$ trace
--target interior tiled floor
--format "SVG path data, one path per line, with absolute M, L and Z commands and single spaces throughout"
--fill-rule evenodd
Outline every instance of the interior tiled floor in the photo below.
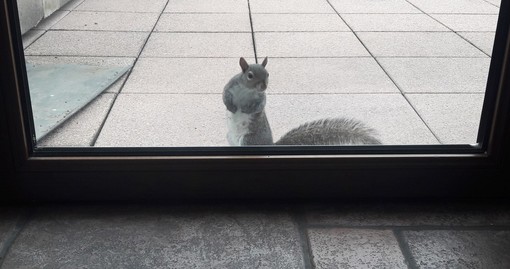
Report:
M 240 205 L 224 204 L 179 206 L 175 205 L 48 205 L 17 207 L 0 207 L 0 269 L 20 268 L 308 268 L 480 268 L 503 269 L 510 267 L 510 207 L 504 204 L 492 203 L 416 203 L 398 204 L 345 203 L 341 204 L 263 204 Z
M 362 120 L 377 130 L 384 144 L 475 143 L 499 9 L 498 0 L 285 0 L 225 0 L 207 1 L 171 0 L 131 1 L 73 0 L 24 36 L 26 60 L 30 62 L 84 63 L 102 65 L 133 65 L 131 71 L 88 106 L 40 142 L 39 146 L 226 146 L 225 108 L 221 100 L 223 85 L 239 71 L 238 60 L 241 55 L 251 62 L 269 56 L 268 70 L 271 75 L 268 91 L 267 112 L 276 139 L 292 128 L 309 120 L 328 117 L 352 117 Z

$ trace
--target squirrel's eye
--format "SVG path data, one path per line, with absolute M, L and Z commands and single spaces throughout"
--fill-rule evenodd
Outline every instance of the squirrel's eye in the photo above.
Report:
M 249 80 L 253 79 L 254 76 L 252 72 L 248 72 L 248 76 L 247 74 L 248 79 L 251 79 Z

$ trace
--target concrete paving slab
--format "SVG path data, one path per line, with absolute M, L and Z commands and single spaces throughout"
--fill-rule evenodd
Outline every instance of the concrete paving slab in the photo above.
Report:
M 191 0 L 174 0 L 169 2 L 164 12 L 187 13 L 243 13 L 248 14 L 249 10 L 247 1 L 233 0 L 217 0 L 213 1 Z
M 448 29 L 425 14 L 342 14 L 341 16 L 354 31 L 431 31 L 449 31 Z
M 438 142 L 429 131 L 404 98 L 399 94 L 308 94 L 278 95 L 270 94 L 267 98 L 266 110 L 275 141 L 290 130 L 308 121 L 326 118 L 342 117 L 360 120 L 376 130 L 382 143 L 395 145 L 406 144 L 437 144 Z
M 412 93 L 412 92 L 431 93 L 461 93 L 465 92 L 478 93 L 484 93 L 486 86 L 490 62 L 490 58 L 378 58 L 379 62 L 402 91 Z
M 45 30 L 29 30 L 29 31 L 24 34 L 23 34 L 22 38 L 23 48 L 25 49 L 32 44 L 46 32 Z
M 253 43 L 250 33 L 153 33 L 150 37 L 142 53 L 142 57 L 229 57 L 233 57 L 237 58 L 241 56 L 249 57 L 253 55 Z
M 218 13 L 196 14 L 167 13 L 163 13 L 160 18 L 156 26 L 155 31 L 164 32 L 251 32 L 249 13 Z
M 474 15 L 460 14 L 434 14 L 430 15 L 454 31 L 458 32 L 461 31 L 496 31 L 496 27 L 498 19 L 498 15 L 492 15 L 478 14 Z
M 226 83 L 236 74 L 241 72 L 238 59 L 232 58 L 140 58 L 136 64 L 129 79 L 123 89 L 122 93 L 212 93 L 221 94 Z M 253 64 L 255 61 L 251 59 L 246 60 Z M 215 70 L 213 75 L 211 70 Z
M 92 102 L 83 108 L 68 119 L 61 125 L 52 131 L 37 143 L 37 147 L 87 147 L 91 146 L 96 135 L 100 128 L 102 123 L 106 117 L 109 109 L 113 103 L 114 95 L 113 93 L 104 93 L 95 98 Z
M 111 31 L 128 31 L 132 32 L 137 31 L 145 31 L 150 32 L 153 28 L 158 18 L 159 14 L 155 13 L 142 13 L 120 12 L 98 12 L 78 11 L 74 11 L 56 24 L 54 25 L 53 29 L 62 30 L 91 30 L 96 31 L 100 30 Z
M 157 13 L 161 12 L 164 8 L 167 0 L 158 0 L 136 1 L 131 1 L 127 2 L 124 0 L 110 0 L 106 1 L 102 0 L 86 0 L 78 6 L 74 10 L 87 11 L 107 11 L 130 12 L 153 12 Z
M 342 14 L 345 13 L 421 13 L 420 11 L 404 0 L 381 0 L 377 1 L 367 0 L 330 0 L 329 2 L 333 5 L 337 12 Z
M 287 0 L 283 1 L 265 0 L 250 0 L 250 7 L 252 13 L 335 13 L 331 7 L 326 1 L 322 0 Z
M 70 11 L 66 11 L 65 10 L 61 11 L 56 11 L 53 13 L 48 17 L 44 19 L 37 25 L 32 29 L 49 30 L 54 25 L 70 13 Z
M 358 36 L 372 54 L 377 57 L 384 56 L 409 57 L 415 56 L 436 57 L 440 56 L 461 57 L 487 57 L 486 55 L 460 37 L 454 33 L 448 32 L 359 32 Z
M 311 32 L 318 31 L 351 31 L 337 14 L 256 14 L 252 14 L 253 27 L 255 32 L 282 32 L 305 31 Z
M 74 56 L 137 56 L 149 33 L 141 32 L 112 32 L 90 31 L 49 31 L 25 50 L 25 55 L 51 55 Z
M 311 229 L 308 231 L 314 262 L 316 268 L 344 268 L 348 269 L 353 268 L 407 268 L 404 257 L 399 247 L 398 243 L 391 230 L 346 229 L 342 228 L 334 228 L 332 229 Z
M 134 62 L 135 58 L 121 57 L 123 58 L 107 57 L 77 57 L 55 56 L 26 56 L 26 62 L 32 64 L 82 64 L 86 65 L 109 66 L 131 66 Z M 109 87 L 104 91 L 106 92 L 115 93 L 119 92 L 122 85 L 127 77 L 127 74 L 125 74 Z
M 458 34 L 465 38 L 469 41 L 473 43 L 476 47 L 480 49 L 484 52 L 491 56 L 492 56 L 492 52 L 494 44 L 495 34 L 495 32 L 458 32 Z
M 304 268 L 298 230 L 291 217 L 285 213 L 243 212 L 218 212 L 202 210 L 181 210 L 149 209 L 140 207 L 108 209 L 98 207 L 87 209 L 75 208 L 66 211 L 48 210 L 38 213 L 18 237 L 3 264 L 5 268 L 151 268 L 249 268 L 255 265 L 261 268 Z
M 266 68 L 270 74 L 270 78 L 267 92 L 271 94 L 275 93 L 284 94 L 298 94 L 341 93 L 399 93 L 397 88 L 379 66 L 373 58 L 269 58 Z
M 407 97 L 420 115 L 432 130 L 444 144 L 475 144 L 476 142 L 484 94 L 406 94 Z
M 221 94 L 121 94 L 118 98 L 97 141 L 96 146 L 125 146 L 130 147 L 147 146 L 226 146 L 226 111 L 221 100 Z M 292 128 L 311 120 L 323 118 L 340 117 L 349 117 L 361 120 L 378 131 L 383 142 L 387 144 L 433 144 L 438 143 L 405 101 L 401 95 L 394 94 L 321 95 L 305 95 L 297 94 L 292 96 L 286 95 L 269 95 L 267 107 L 268 117 L 276 140 Z
M 226 135 L 227 131 L 226 120 L 226 110 L 223 104 L 221 94 L 120 94 L 115 103 L 98 138 L 96 146 L 103 147 L 167 147 L 190 146 L 228 146 Z
M 257 56 L 262 57 L 268 56 L 271 57 L 344 57 L 369 56 L 369 54 L 352 32 L 319 32 L 269 33 L 266 32 L 262 33 L 255 33 L 255 37 L 257 52 Z
M 510 267 L 510 231 L 456 231 L 452 230 L 444 231 L 405 231 L 404 235 L 418 268 L 488 268 L 501 269 Z
M 510 225 L 510 212 L 509 207 L 504 205 L 484 204 L 479 205 L 456 203 L 443 203 L 434 205 L 428 204 L 408 204 L 388 203 L 375 205 L 370 203 L 358 204 L 345 204 L 333 206 L 310 206 L 306 209 L 307 223 L 310 225 L 316 225 L 373 227 L 396 226 L 443 226 L 447 227 L 458 226 L 462 227 L 469 226 L 479 226 Z
M 498 14 L 499 9 L 493 5 L 483 0 L 450 0 L 446 1 L 440 0 L 407 0 L 411 3 L 417 7 L 421 10 L 426 13 L 462 13 L 485 14 Z

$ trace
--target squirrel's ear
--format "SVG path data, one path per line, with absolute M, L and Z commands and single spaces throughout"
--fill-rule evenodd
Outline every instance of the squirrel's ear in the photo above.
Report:
M 267 64 L 268 59 L 267 56 L 266 56 L 262 63 L 262 65 L 264 68 Z
M 245 59 L 242 56 L 239 61 L 240 66 L 241 66 L 243 74 L 246 70 L 247 70 L 249 66 Z

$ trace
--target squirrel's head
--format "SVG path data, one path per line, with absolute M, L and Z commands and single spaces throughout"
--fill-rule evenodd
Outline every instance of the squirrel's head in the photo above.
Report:
M 242 71 L 242 77 L 241 77 L 243 81 L 247 87 L 252 88 L 259 91 L 265 91 L 268 85 L 268 79 L 269 75 L 265 67 L 267 63 L 267 57 L 263 60 L 262 64 L 250 64 L 250 66 L 242 56 L 239 61 Z

